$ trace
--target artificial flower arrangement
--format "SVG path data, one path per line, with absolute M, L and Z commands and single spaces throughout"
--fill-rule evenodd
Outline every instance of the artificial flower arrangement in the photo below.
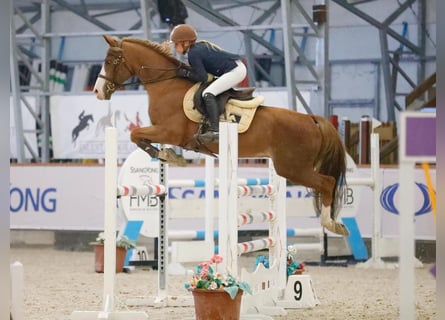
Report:
M 119 235 L 116 240 L 116 247 L 121 247 L 126 249 L 126 250 L 134 248 L 136 248 L 136 242 L 132 240 L 130 240 L 127 236 L 123 235 Z M 93 245 L 100 244 L 104 244 L 105 240 L 105 236 L 104 232 L 100 232 L 97 237 L 95 241 L 96 242 L 94 242 L 89 243 Z
M 286 261 L 287 263 L 286 268 L 286 272 L 287 276 L 302 274 L 305 270 L 305 265 L 303 262 L 299 262 L 294 258 L 293 253 L 296 253 L 289 249 L 288 250 Z M 269 268 L 270 264 L 269 262 L 269 258 L 265 256 L 258 256 L 256 259 L 255 263 L 255 267 L 259 264 L 263 264 L 265 268 Z
M 252 291 L 249 284 L 243 281 L 239 281 L 229 273 L 225 274 L 219 273 L 217 269 L 219 263 L 223 262 L 223 256 L 216 254 L 211 257 L 210 260 L 199 264 L 191 281 L 185 284 L 185 288 L 190 291 L 197 289 L 214 290 L 223 289 L 230 295 L 231 299 L 235 299 L 239 289 L 240 289 L 252 295 Z

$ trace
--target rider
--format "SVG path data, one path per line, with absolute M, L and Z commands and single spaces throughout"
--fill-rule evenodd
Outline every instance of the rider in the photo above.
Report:
M 180 77 L 184 77 L 196 82 L 207 82 L 208 72 L 216 78 L 202 93 L 203 98 L 210 123 L 209 131 L 199 136 L 202 141 L 217 141 L 219 137 L 219 111 L 216 100 L 217 95 L 239 84 L 246 76 L 246 68 L 241 60 L 240 56 L 223 50 L 214 44 L 204 40 L 197 41 L 197 33 L 195 29 L 189 25 L 185 24 L 180 24 L 173 28 L 170 35 L 170 40 L 174 43 L 175 49 L 179 54 L 183 55 L 187 53 L 190 69 L 180 68 L 176 74 Z

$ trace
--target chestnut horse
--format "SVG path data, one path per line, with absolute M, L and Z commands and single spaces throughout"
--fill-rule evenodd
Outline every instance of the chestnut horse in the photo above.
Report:
M 346 185 L 345 175 L 346 169 L 346 155 L 344 146 L 336 129 L 328 120 L 320 116 L 303 114 L 283 108 L 260 105 L 249 128 L 246 132 L 239 134 L 239 157 L 270 157 L 273 161 L 277 174 L 297 185 L 302 185 L 314 191 L 314 207 L 320 218 L 322 226 L 334 233 L 348 236 L 348 230 L 343 224 L 336 221 L 343 199 L 343 191 Z M 102 69 L 94 87 L 94 91 L 98 99 L 109 99 L 115 90 L 129 83 L 123 83 L 135 75 L 143 85 L 149 96 L 148 112 L 152 125 L 135 129 L 131 133 L 131 141 L 154 157 L 166 161 L 175 160 L 170 150 L 158 150 L 151 143 L 168 144 L 208 154 L 218 154 L 218 144 L 214 142 L 202 144 L 195 137 L 200 125 L 188 119 L 183 110 L 183 98 L 187 91 L 195 84 L 190 81 L 176 76 L 177 68 L 186 65 L 174 57 L 167 43 L 161 44 L 146 40 L 134 38 L 121 38 L 104 36 L 109 47 Z

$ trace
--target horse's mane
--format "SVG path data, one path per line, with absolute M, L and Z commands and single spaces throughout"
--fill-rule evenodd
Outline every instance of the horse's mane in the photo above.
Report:
M 163 56 L 176 65 L 184 65 L 184 63 L 176 58 L 173 54 L 170 48 L 169 43 L 168 41 L 164 41 L 163 43 L 158 43 L 145 39 L 129 37 L 126 37 L 121 40 L 139 44 L 140 44 L 151 49 L 152 49 Z

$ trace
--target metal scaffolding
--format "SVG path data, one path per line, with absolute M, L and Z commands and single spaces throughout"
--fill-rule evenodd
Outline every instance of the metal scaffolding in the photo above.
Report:
M 250 85 L 255 86 L 255 74 L 259 74 L 273 87 L 286 86 L 288 93 L 289 108 L 295 110 L 297 98 L 308 113 L 312 113 L 314 103 L 322 115 L 328 117 L 331 111 L 328 104 L 335 103 L 330 100 L 329 53 L 329 7 L 333 3 L 356 15 L 378 29 L 380 34 L 381 54 L 380 63 L 383 77 L 388 120 L 394 120 L 396 109 L 403 108 L 396 102 L 397 90 L 397 75 L 402 76 L 406 81 L 414 86 L 425 79 L 425 48 L 426 35 L 425 30 L 426 0 L 398 0 L 400 6 L 383 21 L 379 21 L 362 10 L 360 5 L 372 3 L 380 6 L 381 0 L 331 0 L 314 0 L 314 5 L 307 9 L 307 1 L 299 0 L 241 0 L 237 1 L 221 0 L 182 0 L 186 7 L 219 26 L 218 30 L 239 31 L 243 36 Z M 151 0 L 129 1 L 115 0 L 102 1 L 92 0 L 41 0 L 37 3 L 24 0 L 15 0 L 13 9 L 11 23 L 11 80 L 13 111 L 15 118 L 17 153 L 17 162 L 36 161 L 51 162 L 51 139 L 49 115 L 51 91 L 49 83 L 49 63 L 54 42 L 62 38 L 95 36 L 105 34 L 144 36 L 148 34 L 153 41 L 166 39 L 170 29 L 156 18 L 158 14 L 156 1 Z M 59 11 L 68 11 L 103 30 L 99 32 L 82 32 L 62 33 L 52 29 L 51 22 L 51 15 Z M 418 34 L 417 45 L 411 42 L 392 28 L 391 23 L 406 10 L 411 10 L 417 2 Z M 36 133 L 39 143 L 36 151 L 27 141 L 21 120 L 21 112 L 23 105 L 31 111 L 36 120 Z M 106 22 L 101 18 L 126 12 L 135 12 L 139 18 L 127 30 L 121 30 Z M 281 66 L 282 79 L 273 78 L 260 62 L 259 56 L 255 55 L 254 47 L 266 52 L 273 64 Z M 418 68 L 417 79 L 411 80 L 398 62 L 408 52 L 418 58 Z M 260 13 L 256 15 L 256 19 L 245 25 L 245 21 L 236 21 L 224 13 L 233 8 Z M 37 87 L 20 86 L 19 64 L 26 65 L 37 81 Z M 265 34 L 269 29 L 283 33 L 283 43 L 279 46 L 265 38 Z M 316 56 L 309 57 L 305 51 L 306 39 L 316 39 Z M 399 41 L 404 50 L 397 52 L 391 52 L 387 45 L 388 36 Z M 312 91 L 311 108 L 301 93 L 301 89 Z M 271 24 L 268 18 L 274 15 L 281 15 L 282 24 Z M 299 78 L 295 71 L 297 66 L 306 70 L 306 79 Z M 36 106 L 34 110 L 26 100 L 31 96 L 35 96 Z M 304 25 L 296 25 L 293 20 L 298 15 L 305 21 Z M 25 150 L 30 154 L 31 159 L 26 159 Z M 326 18 L 320 20 L 320 12 Z M 40 63 L 40 70 L 36 69 Z

